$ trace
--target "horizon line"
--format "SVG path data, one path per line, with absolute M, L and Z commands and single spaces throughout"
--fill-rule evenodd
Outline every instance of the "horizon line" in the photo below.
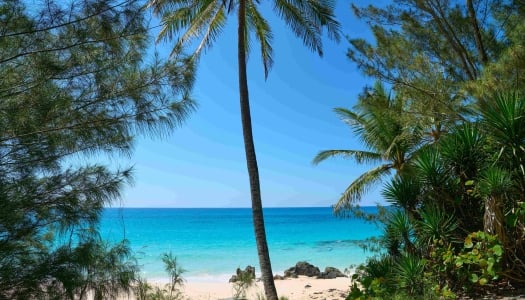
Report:
M 144 206 L 104 206 L 104 208 L 121 208 L 144 209 L 250 209 L 250 206 L 238 206 L 232 207 L 229 206 L 225 207 L 185 207 L 187 206 L 181 207 L 170 207 L 150 206 L 152 207 Z M 331 206 L 270 206 L 266 207 L 263 207 L 263 209 L 270 208 L 270 209 L 277 208 L 334 208 Z M 379 205 L 362 205 L 361 207 L 376 207 Z M 391 206 L 389 205 L 381 205 L 384 207 Z

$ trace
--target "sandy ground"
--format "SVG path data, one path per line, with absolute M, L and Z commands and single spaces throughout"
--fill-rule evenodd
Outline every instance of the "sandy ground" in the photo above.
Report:
M 327 300 L 336 299 L 344 299 L 348 292 L 350 283 L 350 278 L 322 279 L 318 279 L 307 277 L 300 277 L 295 279 L 275 280 L 277 291 L 279 296 L 283 296 L 291 300 L 323 299 Z M 232 284 L 227 282 L 223 283 L 217 282 L 186 282 L 184 288 L 184 294 L 188 299 L 197 300 L 231 299 L 233 292 Z M 247 298 L 256 300 L 264 295 L 263 285 L 260 281 L 247 292 Z

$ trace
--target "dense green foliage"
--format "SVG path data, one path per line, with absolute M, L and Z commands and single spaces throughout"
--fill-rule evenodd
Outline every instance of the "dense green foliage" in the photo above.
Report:
M 330 150 L 321 152 L 313 161 L 318 162 L 333 156 L 351 157 L 359 163 L 378 163 L 377 167 L 357 178 L 349 187 L 335 206 L 336 212 L 352 211 L 370 186 L 383 183 L 382 196 L 392 205 L 380 219 L 385 232 L 379 243 L 380 254 L 359 268 L 354 280 L 362 286 L 354 285 L 350 298 L 453 298 L 459 293 L 480 291 L 500 280 L 514 286 L 525 282 L 525 220 L 523 210 L 525 195 L 525 122 L 524 57 L 525 11 L 522 1 L 469 0 L 465 2 L 438 0 L 398 0 L 385 7 L 353 7 L 356 15 L 369 23 L 375 38 L 375 43 L 349 38 L 350 48 L 348 56 L 365 74 L 380 82 L 372 88 L 366 88 L 353 109 L 338 108 L 337 113 L 352 127 L 367 149 L 361 150 Z M 392 90 L 388 94 L 384 86 Z
M 131 168 L 117 169 L 96 163 L 100 155 L 130 155 L 136 134 L 166 134 L 181 122 L 195 106 L 187 94 L 193 80 L 191 66 L 179 61 L 169 63 L 144 59 L 148 44 L 145 12 L 137 1 L 47 1 L 41 5 L 25 1 L 7 0 L 0 4 L 0 144 L 0 298 L 66 299 L 85 298 L 88 292 L 97 299 L 111 298 L 119 292 L 128 290 L 136 275 L 137 267 L 126 241 L 111 246 L 98 236 L 97 227 L 103 207 L 118 199 L 122 187 L 131 180 Z

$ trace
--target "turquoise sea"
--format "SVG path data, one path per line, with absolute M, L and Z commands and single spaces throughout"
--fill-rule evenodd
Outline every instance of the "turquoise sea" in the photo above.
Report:
M 187 270 L 185 274 L 186 279 L 208 281 L 212 280 L 223 281 L 230 277 L 238 266 L 243 268 L 247 265 L 255 266 L 258 272 L 258 263 L 251 217 L 251 208 L 197 208 L 193 209 L 171 208 L 106 208 L 101 223 L 101 230 L 103 237 L 112 240 L 128 239 L 134 251 L 138 253 L 139 263 L 142 267 L 144 277 L 151 279 L 166 278 L 161 260 L 161 254 L 171 251 L 178 259 L 183 268 Z M 379 232 L 375 226 L 353 218 L 338 218 L 333 215 L 331 208 L 323 207 L 313 208 L 268 208 L 264 209 L 265 221 L 273 271 L 279 274 L 299 261 L 303 260 L 322 268 L 332 266 L 343 270 L 350 266 L 364 262 L 369 254 L 364 252 L 357 244 L 370 236 L 378 236 Z M 368 207 L 369 212 L 375 211 L 375 207 Z

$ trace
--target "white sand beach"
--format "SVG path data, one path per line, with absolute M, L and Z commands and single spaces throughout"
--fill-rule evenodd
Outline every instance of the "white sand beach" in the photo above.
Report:
M 334 279 L 319 279 L 301 276 L 299 278 L 280 280 L 275 281 L 276 286 L 279 296 L 283 296 L 290 300 L 325 299 L 344 299 L 348 293 L 350 284 L 350 279 L 341 277 Z M 228 299 L 232 297 L 233 291 L 232 284 L 227 282 L 195 282 L 187 281 L 184 286 L 184 294 L 188 299 L 197 300 L 205 300 Z M 264 295 L 263 287 L 261 282 L 257 282 L 254 286 L 250 288 L 247 294 L 247 299 L 259 299 L 257 295 Z

